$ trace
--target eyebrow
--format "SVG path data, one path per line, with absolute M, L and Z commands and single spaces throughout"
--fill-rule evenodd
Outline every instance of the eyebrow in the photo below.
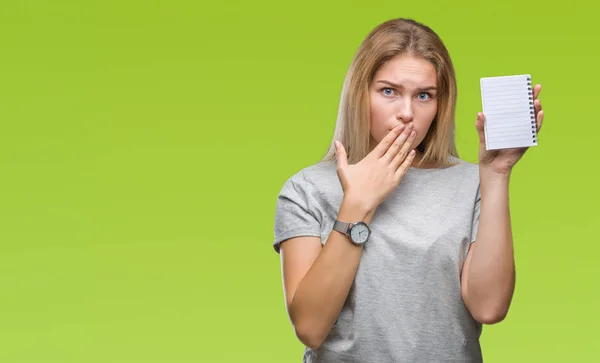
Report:
M 390 85 L 397 88 L 403 88 L 401 85 L 394 83 L 390 81 L 384 80 L 378 80 L 377 83 L 382 83 Z M 427 87 L 417 88 L 418 91 L 428 91 L 433 90 L 437 91 L 437 87 L 433 86 L 429 86 Z

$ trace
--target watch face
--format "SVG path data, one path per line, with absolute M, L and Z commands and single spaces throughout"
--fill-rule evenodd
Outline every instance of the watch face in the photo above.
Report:
M 366 224 L 362 222 L 358 222 L 357 224 L 353 225 L 350 231 L 350 236 L 353 242 L 358 243 L 365 243 L 368 239 L 370 235 L 370 231 Z

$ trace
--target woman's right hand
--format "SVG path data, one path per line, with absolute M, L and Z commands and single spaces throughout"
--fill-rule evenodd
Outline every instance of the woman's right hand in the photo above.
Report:
M 415 152 L 412 146 L 415 137 L 412 122 L 406 126 L 400 125 L 391 130 L 373 150 L 357 164 L 348 165 L 347 155 L 343 145 L 335 140 L 337 167 L 336 171 L 344 192 L 344 197 L 360 203 L 369 210 L 375 210 L 399 184 L 414 159 Z

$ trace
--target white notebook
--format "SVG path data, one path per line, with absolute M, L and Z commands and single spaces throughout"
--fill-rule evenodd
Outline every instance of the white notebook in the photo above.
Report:
M 485 77 L 480 80 L 482 103 L 482 110 L 485 116 L 484 130 L 487 150 L 491 150 L 537 146 L 537 134 L 533 98 L 533 91 L 530 74 L 518 75 L 492 77 Z

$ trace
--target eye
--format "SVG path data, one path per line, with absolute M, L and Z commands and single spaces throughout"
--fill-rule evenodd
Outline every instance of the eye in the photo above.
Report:
M 381 91 L 382 91 L 384 95 L 389 96 L 393 95 L 394 90 L 392 88 L 386 87 L 387 88 L 382 88 Z M 390 92 L 385 92 L 388 91 Z
M 426 101 L 432 98 L 431 94 L 430 94 L 426 92 L 422 92 L 418 94 L 418 99 L 422 101 Z

